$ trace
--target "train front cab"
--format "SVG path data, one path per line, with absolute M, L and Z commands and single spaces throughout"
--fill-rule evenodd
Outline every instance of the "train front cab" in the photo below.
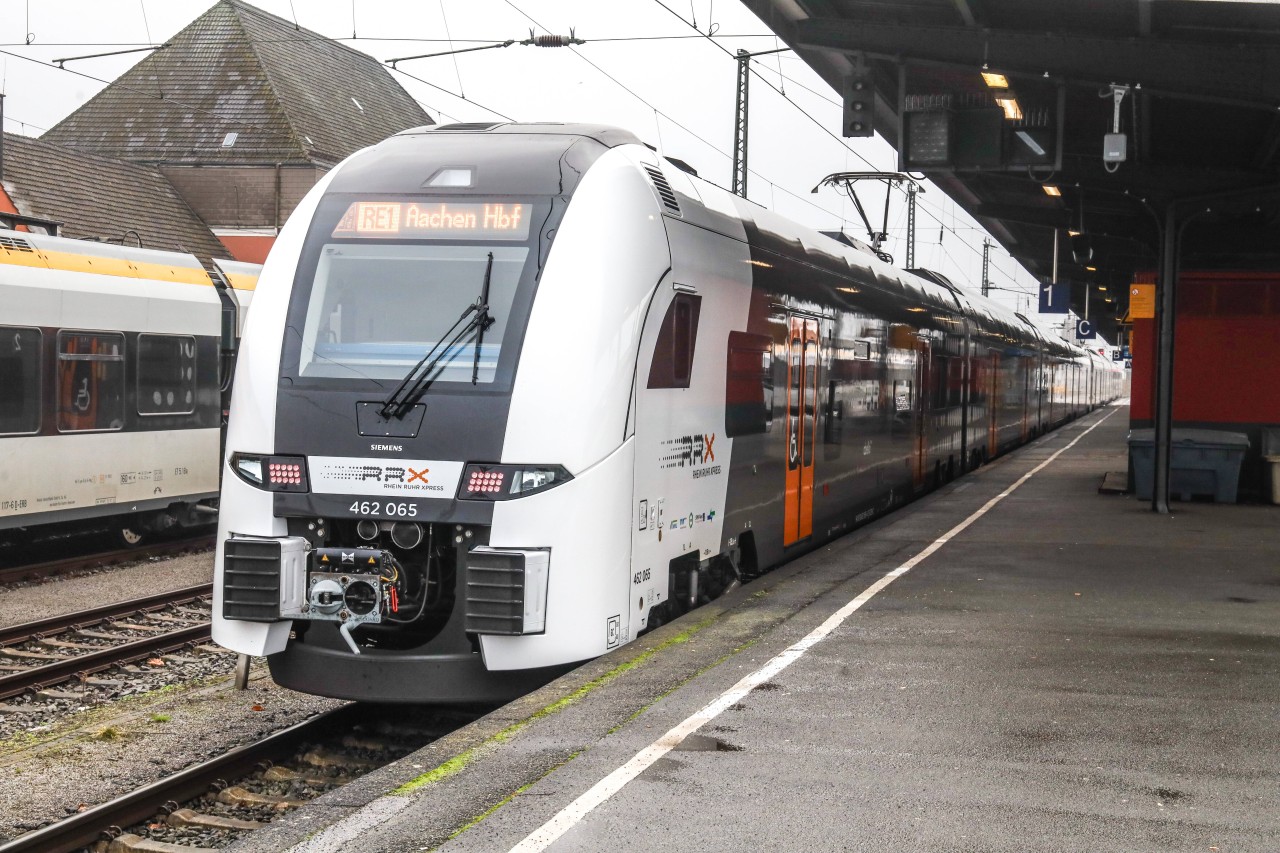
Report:
M 652 333 L 651 303 L 671 299 L 670 257 L 659 192 L 642 166 L 657 161 L 637 145 L 550 127 L 523 132 L 513 126 L 488 137 L 439 130 L 404 134 L 355 156 L 325 177 L 286 225 L 261 278 L 234 390 L 219 541 L 214 636 L 224 647 L 267 656 L 276 682 L 311 693 L 383 701 L 469 702 L 507 699 L 633 638 L 638 630 L 630 569 L 635 412 L 632 386 L 640 337 Z M 470 336 L 418 398 L 403 397 L 407 418 L 379 414 L 399 380 L 479 293 L 487 278 L 494 324 L 479 347 Z M 423 212 L 465 216 L 502 203 L 508 216 L 518 207 L 528 231 L 440 233 Z M 422 190 L 434 175 L 464 164 L 474 168 L 470 186 Z M 262 577 L 251 577 L 255 550 L 267 554 L 278 588 Z M 450 306 L 445 319 L 431 317 L 421 292 Z M 419 232 L 404 232 L 411 207 Z M 266 472 L 262 484 L 239 474 Z

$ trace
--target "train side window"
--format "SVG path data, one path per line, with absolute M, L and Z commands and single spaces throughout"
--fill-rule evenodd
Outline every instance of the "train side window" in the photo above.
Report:
M 64 432 L 121 430 L 124 424 L 125 343 L 124 334 L 94 332 L 60 331 L 58 335 L 57 392 L 58 429 Z
M 647 384 L 648 388 L 689 388 L 696 343 L 697 329 L 700 310 L 701 296 L 679 293 L 674 298 L 667 311 L 659 331 Z
M 137 357 L 137 411 L 142 415 L 192 414 L 195 409 L 196 374 L 196 339 L 191 336 L 140 334 L 138 338 Z
M 39 431 L 41 419 L 41 384 L 42 334 L 39 329 L 7 326 L 0 326 L 0 435 L 30 434 Z
M 770 337 L 740 332 L 729 332 L 726 385 L 725 431 L 729 437 L 763 433 L 771 430 L 774 399 L 772 344 Z

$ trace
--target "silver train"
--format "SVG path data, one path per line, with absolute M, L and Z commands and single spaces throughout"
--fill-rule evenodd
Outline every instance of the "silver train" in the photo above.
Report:
M 275 680 L 298 691 L 369 700 L 448 703 L 510 698 L 641 633 L 1118 395 L 1123 373 L 1095 355 L 1045 336 L 1023 318 L 929 273 L 895 269 L 868 251 L 812 232 L 676 168 L 623 130 L 559 124 L 448 125 L 408 131 L 346 159 L 309 194 L 288 222 L 262 272 L 235 382 L 220 516 L 214 638 L 229 649 L 268 657 Z
M 123 545 L 137 544 L 148 534 L 177 526 L 213 523 L 218 491 L 223 378 L 230 379 L 227 361 L 240 318 L 252 299 L 258 266 L 220 260 L 210 272 L 190 255 L 0 230 L 0 535 L 26 540 L 73 526 L 111 526 Z

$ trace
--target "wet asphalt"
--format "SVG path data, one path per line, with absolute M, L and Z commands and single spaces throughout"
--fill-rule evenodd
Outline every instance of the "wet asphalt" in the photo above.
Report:
M 808 632 L 889 570 L 911 557 L 1110 412 L 1105 422 L 927 559 L 889 586 L 798 660 L 711 721 L 577 823 L 548 849 L 555 851 L 639 850 L 1186 851 L 1278 851 L 1280 835 L 1280 507 L 1175 503 L 1171 516 L 1157 516 L 1135 498 L 1097 493 L 1104 473 L 1124 469 L 1128 409 L 1115 407 L 1089 416 L 580 670 L 249 838 L 238 850 L 507 851 L 599 780 Z M 410 794 L 379 796 L 454 757 L 453 773 L 440 773 Z

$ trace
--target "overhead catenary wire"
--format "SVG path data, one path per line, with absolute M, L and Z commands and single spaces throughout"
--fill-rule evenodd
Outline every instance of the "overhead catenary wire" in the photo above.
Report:
M 803 108 L 754 68 L 752 72 L 759 79 L 776 92 L 811 122 L 848 152 L 872 169 L 878 168 L 861 154 L 853 149 L 818 119 Z M 693 24 L 661 0 L 653 1 L 687 26 L 691 27 L 728 56 L 736 60 L 736 55 L 701 31 Z M 954 224 L 948 226 L 938 215 L 934 215 L 929 209 L 933 205 L 922 199 L 918 199 L 917 204 L 920 211 L 946 230 L 950 230 L 955 236 L 960 237 Z M 973 252 L 980 254 L 980 250 L 961 238 L 960 242 Z M 510 5 L 510 0 L 503 0 Z
M 663 111 L 578 51 L 571 48 L 574 54 L 640 102 L 709 148 L 727 159 L 732 160 L 732 156 L 667 113 Z M 834 212 L 826 209 L 778 184 L 755 170 L 750 170 L 752 174 L 808 205 L 831 216 L 837 216 Z M 546 29 L 543 25 L 519 8 L 510 0 L 502 1 L 537 27 Z
M 390 70 L 431 87 L 443 93 L 459 99 L 478 107 L 492 114 L 500 117 L 508 121 L 515 121 L 517 120 L 499 111 L 458 93 L 452 92 L 438 85 L 395 66 L 387 66 Z

